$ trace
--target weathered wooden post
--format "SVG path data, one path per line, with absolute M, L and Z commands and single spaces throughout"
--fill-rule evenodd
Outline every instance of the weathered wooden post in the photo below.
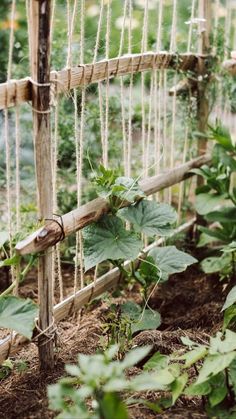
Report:
M 38 211 L 39 219 L 52 219 L 52 174 L 51 151 L 50 124 L 50 32 L 51 0 L 30 0 L 30 16 L 31 58 L 32 90 L 32 101 L 34 133 L 35 162 L 38 199 Z M 50 249 L 39 256 L 38 271 L 39 320 L 38 325 L 42 332 L 38 339 L 40 369 L 45 370 L 53 368 L 54 360 L 54 347 L 53 336 L 50 335 L 50 327 L 53 321 L 52 277 L 52 254 Z

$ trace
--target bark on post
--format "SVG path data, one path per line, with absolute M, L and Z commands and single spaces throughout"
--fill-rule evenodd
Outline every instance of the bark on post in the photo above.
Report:
M 38 197 L 38 211 L 39 219 L 52 218 L 52 176 L 51 153 L 50 121 L 50 30 L 51 0 L 30 0 L 30 7 L 31 59 L 32 89 L 32 100 L 34 132 L 35 162 Z M 47 330 L 48 337 L 42 333 L 38 341 L 40 369 L 45 370 L 52 369 L 54 362 L 54 344 L 53 339 L 50 339 L 50 327 L 53 317 L 52 280 L 52 255 L 50 250 L 46 250 L 43 255 L 39 257 L 38 270 L 39 319 L 39 328 L 43 331 Z

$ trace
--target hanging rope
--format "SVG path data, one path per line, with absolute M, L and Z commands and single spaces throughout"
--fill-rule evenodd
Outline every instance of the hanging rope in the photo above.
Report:
M 107 3 L 107 8 L 106 29 L 106 46 L 105 57 L 107 61 L 107 76 L 105 94 L 105 113 L 104 134 L 104 140 L 103 159 L 103 163 L 106 168 L 107 168 L 108 164 L 108 144 L 109 126 L 108 128 L 109 122 L 109 89 L 110 85 L 109 76 L 109 64 L 110 42 L 110 33 L 111 17 L 111 13 L 110 0 L 108 0 Z
M 124 170 L 125 176 L 129 176 L 128 152 L 127 134 L 126 125 L 126 117 L 125 104 L 124 83 L 122 75 L 120 78 L 120 94 L 121 110 L 122 126 L 123 148 L 123 154 Z M 118 65 L 119 67 L 119 58 L 121 57 L 123 50 L 124 38 L 124 34 L 127 15 L 127 12 L 128 0 L 124 0 L 123 15 L 123 20 L 121 29 L 120 40 L 118 56 Z M 131 40 L 129 36 L 129 41 L 130 47 L 131 49 Z M 131 31 L 129 31 L 129 35 L 131 36 Z M 132 8 L 131 0 L 130 0 L 131 8 Z M 129 109 L 128 113 L 131 110 Z M 129 99 L 129 103 L 130 105 L 130 101 Z M 118 67 L 117 69 L 118 72 Z
M 76 158 L 76 168 L 77 190 L 77 202 L 78 208 L 81 204 L 82 190 L 82 179 L 83 157 L 84 138 L 85 118 L 85 108 L 86 90 L 84 85 L 81 90 L 80 115 L 80 127 L 78 124 L 78 100 L 77 91 L 78 90 L 74 89 L 74 107 L 75 129 Z M 83 254 L 83 240 L 81 231 L 76 233 L 76 249 L 75 262 L 74 285 L 74 292 L 76 292 L 78 288 L 83 288 L 84 286 Z M 80 64 L 83 65 L 84 61 L 84 45 L 85 41 L 84 36 L 85 30 L 84 26 L 85 16 L 85 0 L 81 0 L 80 21 Z M 78 274 L 80 271 L 80 277 L 78 283 Z
M 145 101 L 145 74 L 141 72 L 141 103 L 142 125 L 142 153 L 143 165 L 142 163 L 143 169 L 143 175 L 147 174 L 146 173 L 147 150 L 146 143 L 146 122 Z M 148 22 L 148 0 L 145 0 L 144 14 L 143 25 L 142 33 L 141 50 L 142 55 L 147 49 L 147 44 Z
M 191 13 L 190 21 L 189 26 L 188 40 L 187 47 L 187 53 L 190 53 L 191 49 L 192 39 L 193 25 L 195 9 L 195 0 L 192 0 Z
M 172 119 L 171 134 L 170 155 L 170 168 L 174 168 L 174 153 L 175 145 L 176 123 L 176 90 L 174 90 L 174 93 L 172 101 Z M 176 32 L 177 10 L 177 0 L 173 0 L 173 7 L 172 20 L 171 35 L 170 48 L 170 52 L 175 52 L 176 50 Z M 169 195 L 169 202 L 171 205 L 172 199 L 172 188 L 170 188 Z M 177 77 L 175 72 L 173 81 L 175 87 L 177 83 Z
M 21 141 L 20 134 L 20 111 L 18 102 L 17 97 L 18 99 L 18 90 L 17 83 L 15 84 L 16 88 L 16 93 L 15 91 L 16 97 L 15 118 L 15 165 L 16 167 L 15 172 L 16 194 L 16 231 L 19 232 L 21 224 L 20 223 L 20 145 Z
M 9 246 L 10 258 L 13 254 L 12 237 L 13 234 L 11 214 L 12 208 L 11 185 L 11 158 L 10 147 L 9 124 L 8 101 L 8 96 L 6 93 L 6 107 L 3 112 L 4 118 L 4 134 L 5 150 L 6 172 L 6 184 L 7 216 L 7 224 L 9 236 Z M 8 59 L 7 74 L 7 83 L 11 80 L 12 67 L 12 62 L 14 42 L 14 24 L 16 8 L 16 2 L 17 1 L 13 0 L 11 7 L 10 32 L 9 41 Z M 14 270 L 12 266 L 11 269 L 12 281 L 14 278 Z
M 125 157 L 124 164 L 127 164 L 126 172 L 128 177 L 131 177 L 132 167 L 132 155 L 131 157 L 132 151 L 132 124 L 133 102 L 133 73 L 132 71 L 130 75 L 129 88 L 129 95 L 128 116 L 128 134 L 127 155 L 127 162 Z M 132 15 L 133 13 L 132 0 L 129 0 L 129 15 L 128 36 L 128 54 L 131 55 L 132 53 Z M 132 59 L 132 65 L 133 63 L 133 57 Z M 132 67 L 133 69 L 133 64 Z

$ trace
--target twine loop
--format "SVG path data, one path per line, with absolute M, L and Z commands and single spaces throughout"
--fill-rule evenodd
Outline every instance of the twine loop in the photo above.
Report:
M 55 319 L 53 318 L 52 322 L 46 329 L 42 330 L 39 325 L 38 323 L 38 319 L 35 320 L 35 327 L 38 333 L 32 340 L 33 342 L 37 342 L 38 346 L 43 346 L 47 344 L 49 342 L 53 340 L 57 341 L 57 328 L 55 324 Z

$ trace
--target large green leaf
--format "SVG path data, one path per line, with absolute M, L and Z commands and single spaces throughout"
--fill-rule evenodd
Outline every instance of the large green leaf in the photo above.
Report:
M 207 356 L 201 369 L 200 369 L 198 378 L 196 382 L 196 384 L 200 384 L 206 381 L 213 376 L 217 375 L 220 372 L 227 368 L 236 357 L 236 352 L 232 351 L 225 354 L 219 354 L 211 355 Z
M 206 381 L 200 384 L 192 384 L 185 390 L 185 394 L 189 396 L 200 396 L 209 394 L 211 390 L 211 385 L 210 387 L 209 381 Z
M 218 257 L 216 256 L 205 258 L 200 264 L 203 271 L 208 274 L 222 271 L 225 268 L 231 263 L 231 256 L 227 254 L 228 255 L 223 255 Z
M 223 306 L 222 311 L 225 310 L 231 306 L 236 302 L 236 286 L 234 286 L 230 291 L 227 296 L 226 299 L 226 300 Z
M 121 311 L 122 315 L 128 317 L 132 322 L 131 329 L 132 333 L 135 333 L 139 331 L 146 330 L 150 330 L 155 329 L 160 326 L 161 322 L 161 318 L 159 313 L 155 311 L 148 309 L 142 310 L 140 306 L 132 301 L 129 301 L 121 305 Z
M 235 223 L 236 221 L 236 207 L 221 207 L 218 211 L 214 211 L 209 213 L 205 216 L 205 219 L 210 222 L 214 222 L 215 221 L 221 223 Z
M 84 253 L 85 269 L 86 271 L 101 262 L 109 259 L 114 260 L 123 259 L 121 260 L 129 259 L 134 260 L 138 255 L 142 247 L 142 243 L 135 234 L 129 231 L 126 231 L 121 220 L 117 217 L 108 215 L 104 215 L 99 222 L 90 225 L 83 230 L 84 244 Z
M 152 249 L 149 254 L 154 260 L 156 264 L 160 270 L 160 276 L 162 280 L 167 280 L 170 274 L 184 271 L 190 265 L 197 262 L 195 258 L 188 254 L 178 250 L 175 246 L 166 246 Z
M 34 303 L 29 299 L 23 299 L 13 296 L 6 297 L 0 297 L 0 327 L 12 329 L 30 339 L 34 328 L 34 320 L 38 313 L 38 309 L 35 303 Z
M 202 193 L 196 196 L 196 200 L 195 207 L 197 212 L 201 215 L 205 215 L 214 210 L 217 206 L 221 204 L 225 196 L 216 194 L 204 193 Z
M 227 394 L 227 389 L 225 379 L 225 375 L 223 371 L 210 379 L 210 382 L 212 389 L 209 395 L 209 400 L 211 407 L 215 406 L 220 403 L 224 400 Z
M 171 226 L 176 220 L 177 216 L 175 211 L 170 205 L 166 204 L 159 204 L 153 201 L 141 201 L 136 204 L 126 208 L 121 209 L 118 214 L 120 216 L 131 223 L 136 231 L 145 233 L 146 235 L 151 236 L 158 234 L 161 235 L 166 235 L 170 234 L 172 230 Z
M 139 319 L 137 322 L 133 322 L 131 326 L 132 335 L 133 334 L 139 331 L 146 330 L 154 330 L 158 328 L 160 326 L 161 322 L 161 318 L 160 314 L 156 311 L 155 311 L 148 309 L 144 310 Z
M 216 336 L 210 338 L 210 348 L 209 352 L 210 354 L 221 353 L 227 353 L 236 350 L 236 333 L 232 332 L 232 331 L 227 329 L 224 336 L 221 332 L 217 332 Z
M 171 384 L 172 400 L 172 404 L 174 405 L 176 401 L 182 393 L 186 385 L 188 380 L 188 376 L 187 373 L 183 373 L 183 374 L 176 378 L 174 382 Z
M 135 348 L 130 351 L 129 352 L 125 357 L 123 361 L 121 361 L 122 368 L 124 369 L 129 368 L 135 365 L 148 355 L 150 351 L 152 348 L 153 347 L 149 345 L 149 346 Z
M 145 364 L 143 368 L 143 369 L 147 371 L 152 370 L 158 370 L 168 367 L 169 357 L 165 355 L 163 355 L 159 352 L 156 352 Z
M 130 389 L 134 391 L 160 390 L 163 390 L 170 384 L 175 380 L 175 377 L 170 373 L 168 369 L 163 369 L 159 371 L 157 372 L 159 373 L 153 372 L 154 373 L 146 372 L 145 372 L 136 376 L 131 380 L 130 381 Z
M 104 419 L 127 419 L 129 418 L 127 408 L 125 404 L 121 400 L 117 393 L 105 393 L 103 397 L 100 401 L 99 405 L 101 417 Z

